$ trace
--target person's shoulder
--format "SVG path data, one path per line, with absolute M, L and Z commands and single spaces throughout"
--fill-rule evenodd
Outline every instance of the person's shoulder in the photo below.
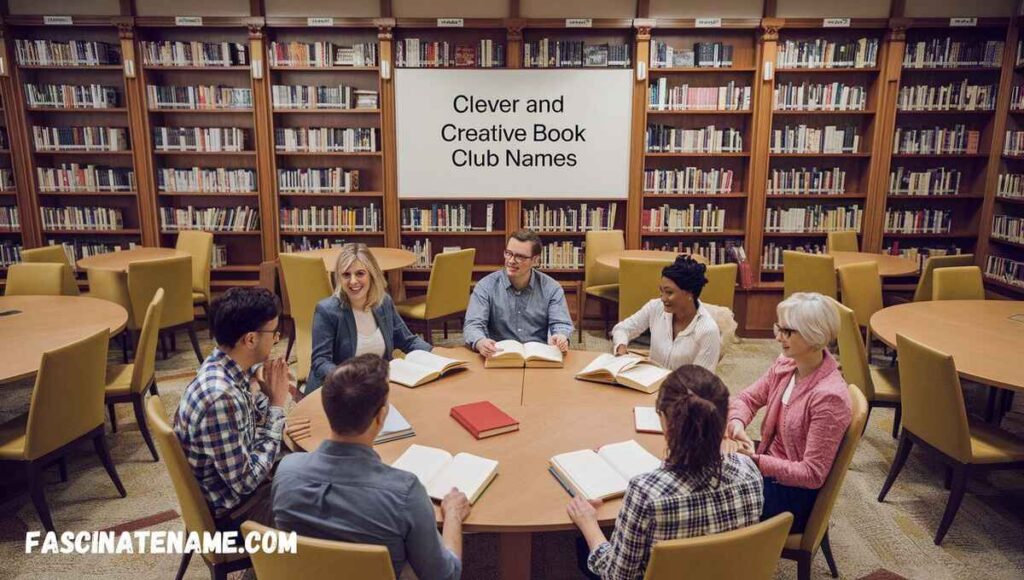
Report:
M 733 483 L 745 480 L 757 480 L 759 483 L 762 479 L 760 471 L 751 457 L 740 453 L 728 453 L 723 456 L 722 472 L 724 479 Z
M 426 496 L 426 490 L 419 481 L 415 474 L 401 469 L 395 468 L 382 462 L 379 467 L 381 471 L 381 480 L 394 489 L 397 489 L 404 494 L 408 501 L 416 491 L 417 486 L 422 490 L 422 494 Z
M 287 478 L 299 475 L 308 471 L 307 467 L 313 459 L 314 452 L 296 452 L 285 455 L 280 461 L 275 472 L 275 478 Z
M 482 290 L 486 289 L 488 290 L 497 284 L 501 276 L 506 276 L 504 269 L 502 268 L 483 276 L 475 285 L 474 290 L 478 289 Z
M 326 313 L 340 313 L 341 307 L 340 303 L 337 297 L 333 295 L 324 298 L 319 301 L 316 306 L 316 310 Z
M 627 493 L 631 492 L 634 498 L 638 499 L 655 498 L 662 495 L 671 494 L 679 487 L 679 479 L 677 475 L 670 470 L 662 467 L 653 470 L 633 477 L 628 483 Z

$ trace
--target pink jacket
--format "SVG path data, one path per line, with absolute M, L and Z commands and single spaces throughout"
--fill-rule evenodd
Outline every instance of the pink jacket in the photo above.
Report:
M 754 458 L 764 476 L 774 478 L 783 485 L 817 490 L 824 484 L 845 432 L 851 421 L 851 405 L 847 384 L 840 372 L 836 361 L 829 352 L 825 351 L 823 363 L 813 374 L 797 381 L 784 412 L 785 416 L 781 433 L 776 433 L 783 410 L 782 396 L 796 369 L 796 362 L 781 354 L 766 373 L 745 390 L 730 399 L 729 420 L 737 419 L 747 426 L 760 408 L 767 406 L 766 415 L 761 430 L 761 440 Z M 781 437 L 786 457 L 776 457 L 765 454 L 773 437 Z

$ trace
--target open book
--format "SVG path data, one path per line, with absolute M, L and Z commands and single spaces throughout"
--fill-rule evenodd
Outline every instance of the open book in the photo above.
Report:
M 466 361 L 444 357 L 425 351 L 412 351 L 406 355 L 404 359 L 393 358 L 389 363 L 390 369 L 389 380 L 408 387 L 417 387 L 423 384 L 437 379 L 451 370 L 464 367 L 467 363 Z
M 393 405 L 389 405 L 389 411 L 387 415 L 383 426 L 380 432 L 374 440 L 374 444 L 379 444 L 414 436 L 415 432 L 411 425 Z
M 495 355 L 485 360 L 485 368 L 511 368 L 524 367 L 561 368 L 563 364 L 563 355 L 558 347 L 538 342 L 521 343 L 515 340 L 505 340 L 495 343 L 498 351 Z
M 470 503 L 474 503 L 482 492 L 497 474 L 498 462 L 466 453 L 460 453 L 454 456 L 442 449 L 413 444 L 393 463 L 392 467 L 414 473 L 425 487 L 430 497 L 437 500 L 441 500 L 454 487 L 466 494 Z
M 656 410 L 654 407 L 638 406 L 634 408 L 635 428 L 637 432 L 661 434 L 664 432 L 662 428 L 661 422 Z
M 660 467 L 662 462 L 633 440 L 605 445 L 596 452 L 589 449 L 560 454 L 550 458 L 551 472 L 572 496 L 579 495 L 588 500 L 603 500 L 617 497 L 624 494 L 629 480 L 637 475 L 649 472 Z
M 660 366 L 647 358 L 631 354 L 617 356 L 606 353 L 599 356 L 574 376 L 578 379 L 621 385 L 647 393 L 654 393 L 660 388 L 661 384 L 671 371 Z

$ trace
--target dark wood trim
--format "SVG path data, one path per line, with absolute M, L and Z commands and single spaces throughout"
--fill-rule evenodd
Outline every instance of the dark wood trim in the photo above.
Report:
M 136 0 L 119 0 L 120 8 L 120 16 L 134 17 L 137 13 Z
M 261 17 L 227 16 L 203 16 L 203 26 L 193 28 L 246 28 L 255 26 L 260 27 L 265 24 L 265 19 Z M 175 17 L 159 16 L 137 16 L 134 20 L 136 26 L 142 28 L 177 28 Z
M 379 0 L 380 12 L 380 16 L 384 18 L 390 18 L 393 16 L 392 1 L 390 0 Z
M 356 28 L 367 29 L 378 29 L 381 25 L 382 18 L 362 18 L 340 17 L 333 17 L 333 25 L 329 27 L 321 27 L 329 30 L 333 28 L 346 29 L 352 29 Z M 306 17 L 281 16 L 265 17 L 265 25 L 269 28 L 308 28 L 308 21 Z
M 652 24 L 648 25 L 655 30 L 668 29 L 696 29 L 696 18 L 657 18 L 647 20 Z M 754 18 L 723 18 L 721 29 L 745 29 L 756 30 L 762 26 L 762 19 Z M 719 30 L 717 29 L 707 29 L 710 30 Z M 636 27 L 636 20 L 634 24 Z
M 520 0 L 509 0 L 509 18 L 518 19 L 521 15 L 521 11 Z M 642 0 L 640 1 L 646 1 Z
M 650 0 L 638 0 L 636 8 L 636 18 L 649 18 L 650 14 Z
M 263 17 L 266 13 L 265 4 L 265 0 L 250 0 L 250 12 L 251 16 L 258 17 Z
M 500 18 L 465 18 L 463 21 L 464 25 L 464 29 L 503 29 L 507 28 L 508 19 Z M 395 18 L 393 27 L 401 29 L 434 29 L 438 28 L 437 23 L 438 18 Z
M 763 9 L 762 13 L 764 18 L 772 18 L 776 17 L 777 13 L 777 0 L 764 0 Z

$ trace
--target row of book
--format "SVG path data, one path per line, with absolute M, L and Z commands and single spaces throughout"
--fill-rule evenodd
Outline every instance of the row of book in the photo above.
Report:
M 377 65 L 378 49 L 377 43 L 356 43 L 349 45 L 343 45 L 328 41 L 312 42 L 284 42 L 272 41 L 269 47 L 269 62 L 271 66 L 278 67 L 325 68 L 336 67 L 372 67 Z
M 409 38 L 395 42 L 396 66 L 414 68 L 503 68 L 506 62 L 505 46 L 490 39 L 481 39 L 476 45 L 461 43 L 450 43 L 446 41 L 428 41 L 415 38 Z
M 764 232 L 797 233 L 807 233 L 849 231 L 860 231 L 863 217 L 863 209 L 858 203 L 848 206 L 832 206 L 815 205 L 804 207 L 767 207 Z
M 959 83 L 950 83 L 942 85 L 928 85 L 922 84 L 901 86 L 898 94 L 897 105 L 898 110 L 905 111 L 963 111 L 994 110 L 996 101 L 997 86 L 992 84 L 972 84 L 965 78 Z
M 157 151 L 223 152 L 233 152 L 244 151 L 246 147 L 246 131 L 237 127 L 152 127 L 153 148 Z
M 175 232 L 184 230 L 225 231 L 257 231 L 259 223 L 259 210 L 247 206 L 227 207 L 197 208 L 190 205 L 185 208 L 178 208 L 164 207 L 159 208 L 160 227 L 163 232 Z
M 1020 111 L 1024 110 L 1024 85 L 1019 84 L 1012 87 L 1011 92 L 1011 97 L 1009 107 L 1011 111 Z
M 523 68 L 570 68 L 589 67 L 622 68 L 630 66 L 631 47 L 626 44 L 588 44 L 581 40 L 557 40 L 545 38 L 523 43 Z
M 647 208 L 642 211 L 641 228 L 643 232 L 669 232 L 673 233 L 684 232 L 724 232 L 726 216 L 725 210 L 710 203 L 699 205 L 691 203 L 684 207 L 673 207 L 666 204 L 653 208 Z
M 650 61 L 651 68 L 727 68 L 733 67 L 734 46 L 720 42 L 698 42 L 693 44 L 692 48 L 677 48 L 655 38 L 652 42 Z
M 878 38 L 861 38 L 841 41 L 822 38 L 803 40 L 787 40 L 778 42 L 776 65 L 777 69 L 816 68 L 871 68 L 876 67 L 879 47 Z
M 134 170 L 123 168 L 96 166 L 91 164 L 62 164 L 58 167 L 37 167 L 37 185 L 42 192 L 111 192 L 136 191 Z
M 368 127 L 358 128 L 319 127 L 303 127 L 301 128 L 275 128 L 274 133 L 276 150 L 286 152 L 373 152 L 378 151 L 377 129 Z
M 415 257 L 415 261 L 411 267 L 414 269 L 428 269 L 432 267 L 433 263 L 433 244 L 430 238 L 414 240 L 412 244 L 401 244 L 402 248 L 412 253 Z
M 21 262 L 21 252 L 23 248 L 22 244 L 8 240 L 0 241 L 0 267 L 6 267 Z
M 723 86 L 712 87 L 692 86 L 685 84 L 669 87 L 667 77 L 662 77 L 650 84 L 649 105 L 650 110 L 663 111 L 669 110 L 674 111 L 698 110 L 707 111 L 734 111 L 738 110 L 747 111 L 751 110 L 752 90 L 750 86 L 739 86 L 734 82 L 730 82 Z
M 32 126 L 33 145 L 37 151 L 129 151 L 128 129 L 121 127 L 54 127 Z
M 680 169 L 649 169 L 644 171 L 644 192 L 656 194 L 697 194 L 708 195 L 732 193 L 734 185 L 734 170 L 724 168 L 706 169 L 691 166 Z
M 1004 174 L 999 175 L 997 179 L 996 196 L 998 197 L 1014 199 L 1024 199 L 1024 174 Z
M 783 253 L 786 251 L 793 251 L 814 254 L 826 254 L 826 248 L 824 243 L 805 244 L 801 243 L 782 243 L 770 242 L 762 246 L 761 265 L 761 271 L 778 272 L 783 271 Z
M 278 189 L 279 193 L 344 193 L 357 191 L 360 189 L 359 170 L 351 170 L 347 171 L 339 167 L 332 167 L 328 168 L 309 168 L 277 169 Z
M 563 269 L 580 270 L 584 269 L 585 247 L 585 242 L 578 243 L 571 241 L 553 241 L 543 245 L 539 258 L 538 267 L 545 269 Z
M 889 195 L 896 195 L 918 196 L 923 195 L 956 195 L 959 191 L 963 173 L 958 169 L 942 167 L 936 167 L 924 169 L 910 169 L 900 166 L 890 172 Z
M 0 206 L 0 230 L 16 230 L 20 228 L 20 214 L 18 206 Z
M 988 40 L 960 40 L 948 37 L 911 42 L 907 42 L 903 62 L 903 68 L 950 68 L 973 67 L 1001 67 L 1004 45 L 1004 41 Z
M 400 215 L 402 231 L 453 232 L 484 231 L 489 232 L 493 231 L 494 219 L 494 203 L 487 203 L 485 211 L 485 223 L 481 226 L 473 226 L 472 207 L 467 204 L 432 204 L 428 207 L 402 207 Z
M 855 126 L 842 127 L 831 125 L 823 127 L 815 127 L 802 124 L 798 125 L 773 128 L 770 138 L 770 153 L 780 154 L 799 153 L 858 153 L 860 141 L 859 128 Z
M 82 66 L 115 65 L 120 63 L 120 53 L 118 45 L 110 43 L 95 41 L 73 40 L 64 41 L 41 39 L 31 40 L 18 38 L 15 42 L 16 57 L 19 65 L 36 66 Z
M 1024 155 L 1024 130 L 1007 130 L 1005 136 L 1003 153 L 1006 155 L 1019 156 Z
M 975 154 L 979 153 L 980 131 L 972 129 L 968 129 L 966 125 L 958 124 L 951 127 L 911 128 L 897 126 L 894 135 L 894 154 Z
M 698 255 L 706 259 L 710 265 L 715 265 L 729 263 L 741 263 L 746 261 L 746 255 L 741 240 L 725 240 L 691 241 L 687 242 L 679 241 L 672 243 L 665 242 L 657 243 L 647 239 L 642 242 L 642 249 L 647 250 L 673 251 L 682 254 Z
M 11 191 L 15 188 L 15 184 L 12 170 L 9 168 L 0 168 L 0 191 Z
M 904 234 L 929 233 L 951 233 L 952 215 L 950 210 L 942 209 L 906 209 L 888 208 L 885 213 L 884 224 L 884 233 Z
M 365 207 L 348 207 L 338 206 L 324 207 L 312 206 L 300 208 L 280 208 L 280 227 L 282 232 L 348 231 L 357 232 L 379 232 L 383 230 L 383 222 L 381 208 L 372 202 Z
M 175 67 L 220 67 L 243 66 L 248 65 L 248 47 L 245 43 L 223 42 L 179 41 L 162 40 L 164 41 L 143 41 L 140 46 L 144 65 L 149 65 Z
M 287 238 L 282 240 L 281 247 L 283 252 L 288 253 L 300 252 L 320 249 L 335 248 L 339 248 L 348 242 L 363 241 L 362 239 L 358 240 L 342 237 L 331 239 L 327 237 L 319 236 L 311 238 L 306 236 Z
M 123 211 L 119 208 L 103 207 L 80 207 L 76 206 L 54 207 L 42 206 L 40 210 L 43 228 L 47 229 L 68 230 L 117 230 L 124 229 Z
M 84 85 L 58 84 L 40 84 L 24 83 L 24 92 L 27 106 L 35 108 L 66 108 L 99 109 L 118 107 L 121 101 L 118 91 L 115 87 L 96 84 Z
M 223 244 L 214 244 L 211 262 L 211 268 L 215 269 L 224 267 L 228 265 L 227 245 Z
M 258 191 L 255 171 L 250 169 L 209 168 L 191 167 L 193 168 L 159 168 L 156 173 L 158 191 L 171 193 L 182 192 L 225 193 L 246 193 Z
M 924 263 L 929 257 L 951 255 L 962 255 L 963 249 L 953 244 L 944 247 L 924 246 L 901 246 L 900 241 L 896 240 L 882 250 L 884 254 L 896 256 L 917 261 L 919 270 L 923 268 Z
M 773 92 L 774 111 L 842 111 L 865 110 L 867 100 L 867 87 L 840 82 L 824 83 L 812 83 L 807 81 L 799 83 L 790 82 L 776 85 Z
M 178 86 L 147 85 L 147 94 L 148 106 L 153 109 L 192 110 L 225 109 L 251 109 L 253 105 L 251 88 L 208 85 Z
M 594 230 L 610 230 L 616 228 L 617 220 L 618 204 L 610 203 L 604 206 L 582 203 L 575 207 L 553 207 L 540 203 L 529 208 L 522 208 L 522 226 L 539 232 L 582 232 Z
M 66 240 L 59 243 L 54 240 L 49 240 L 49 245 L 53 246 L 57 245 L 61 246 L 70 264 L 76 264 L 78 260 L 89 257 L 124 250 L 134 249 L 139 246 L 134 242 L 118 243 L 120 242 L 110 243 L 98 242 L 94 240 L 83 240 L 73 239 L 69 241 Z
M 986 262 L 985 275 L 1011 285 L 1024 288 L 1024 262 L 993 255 L 989 255 Z
M 336 86 L 291 85 L 273 85 L 271 91 L 272 105 L 275 110 L 297 109 L 302 110 L 332 110 L 375 109 L 379 108 L 379 98 L 377 90 L 360 89 L 350 86 L 340 84 Z
M 992 236 L 1000 239 L 1014 242 L 1024 244 L 1024 218 L 1016 216 L 1001 214 L 993 215 Z
M 738 129 L 726 127 L 721 129 L 713 125 L 701 128 L 688 129 L 665 125 L 656 124 L 647 126 L 645 142 L 647 152 L 692 153 L 723 153 L 734 152 L 738 153 L 743 151 L 743 132 Z
M 770 170 L 767 188 L 767 195 L 840 195 L 846 193 L 846 171 L 840 167 L 825 168 L 807 167 L 794 168 L 786 169 L 774 168 Z

